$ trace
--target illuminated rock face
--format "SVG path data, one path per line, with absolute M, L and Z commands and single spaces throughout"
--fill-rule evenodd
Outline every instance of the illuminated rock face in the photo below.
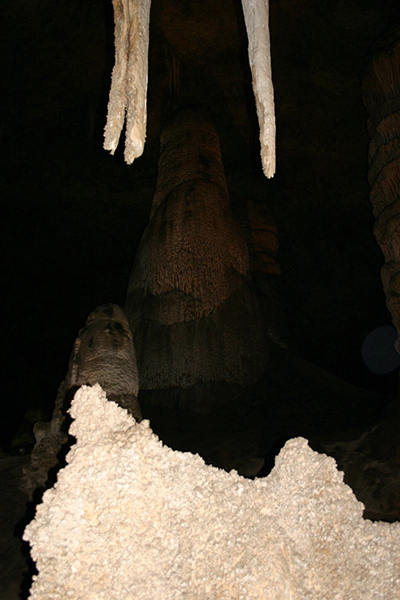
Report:
M 241 224 L 248 248 L 250 260 L 250 269 L 252 277 L 268 327 L 268 338 L 287 349 L 286 341 L 288 337 L 288 324 L 284 309 L 283 295 L 280 288 L 280 280 L 281 270 L 277 255 L 279 246 L 277 226 L 265 202 L 256 202 L 252 199 L 248 199 L 244 208 L 241 212 Z
M 140 389 L 149 390 L 175 387 L 188 388 L 199 383 L 222 382 L 244 385 L 254 382 L 259 378 L 266 364 L 267 352 L 260 310 L 250 282 L 248 252 L 239 227 L 230 210 L 227 186 L 222 164 L 218 137 L 214 127 L 207 118 L 192 110 L 176 112 L 162 133 L 157 187 L 155 192 L 150 221 L 142 237 L 129 283 L 125 308 L 133 332 L 139 370 Z
M 373 213 L 376 218 L 374 232 L 385 258 L 385 264 L 382 269 L 381 275 L 388 306 L 396 329 L 400 331 L 400 164 L 400 27 L 399 24 L 375 43 L 373 52 L 367 63 L 363 81 L 363 99 L 369 113 L 368 130 L 371 137 L 369 148 L 369 166 L 368 177 L 371 188 L 370 199 L 373 206 Z
M 107 399 L 100 386 L 80 388 L 71 405 L 72 425 L 69 431 L 77 440 L 67 456 L 68 465 L 59 474 L 56 486 L 46 492 L 33 520 L 25 530 L 24 539 L 29 541 L 39 574 L 34 578 L 30 598 L 34 600 L 62 600 L 69 598 L 120 600 L 237 599 L 281 600 L 374 599 L 397 600 L 400 596 L 400 524 L 374 523 L 362 519 L 363 505 L 358 502 L 336 468 L 334 460 L 311 450 L 303 437 L 290 440 L 281 451 L 268 478 L 251 481 L 206 465 L 199 456 L 174 451 L 164 446 L 152 432 L 147 420 L 137 424 L 126 411 Z
M 149 37 L 149 25 L 151 0 L 113 0 L 115 28 L 115 65 L 113 70 L 111 87 L 108 108 L 108 115 L 105 130 L 104 148 L 115 153 L 126 118 L 125 161 L 130 164 L 143 153 L 146 134 L 147 110 L 148 53 Z
M 109 398 L 128 410 L 139 422 L 142 417 L 140 407 L 137 400 L 138 390 L 138 376 L 135 352 L 131 331 L 124 311 L 118 306 L 114 304 L 107 304 L 97 308 L 88 316 L 85 327 L 80 330 L 71 355 L 66 385 L 68 390 L 72 388 L 78 388 L 84 385 L 93 385 L 98 382 L 107 392 Z

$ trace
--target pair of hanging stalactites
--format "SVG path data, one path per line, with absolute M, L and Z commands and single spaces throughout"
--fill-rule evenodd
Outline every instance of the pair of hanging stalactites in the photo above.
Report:
M 104 145 L 113 155 L 117 147 L 126 116 L 125 161 L 130 164 L 143 153 L 146 133 L 146 105 L 148 70 L 149 25 L 151 0 L 112 0 L 114 8 L 115 32 L 115 65 L 113 70 Z M 253 87 L 260 129 L 261 158 L 264 174 L 269 178 L 275 174 L 275 121 L 274 98 L 271 70 L 270 41 L 268 22 L 269 11 L 268 0 L 242 0 L 243 11 L 248 37 L 248 52 L 253 81 Z

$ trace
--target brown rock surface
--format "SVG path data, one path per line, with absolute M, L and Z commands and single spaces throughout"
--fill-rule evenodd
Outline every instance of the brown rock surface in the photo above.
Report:
M 242 385 L 253 383 L 259 378 L 266 364 L 267 353 L 260 310 L 250 282 L 248 252 L 238 224 L 230 210 L 229 199 L 217 134 L 210 120 L 194 109 L 175 112 L 162 133 L 158 181 L 149 223 L 142 237 L 129 283 L 125 308 L 134 336 L 138 359 L 140 388 L 146 390 L 176 387 L 188 388 L 197 384 L 223 382 Z M 191 406 L 201 407 L 196 400 Z M 209 397 L 206 404 L 214 402 Z
M 64 449 L 68 444 L 68 428 L 69 418 L 66 413 L 74 393 L 80 386 L 100 383 L 107 392 L 109 398 L 128 410 L 139 421 L 143 418 L 137 398 L 138 392 L 138 378 L 136 360 L 131 331 L 123 310 L 115 304 L 107 304 L 97 308 L 88 316 L 85 327 L 80 330 L 73 347 L 69 364 L 69 369 L 66 377 L 59 387 L 51 422 L 47 424 L 37 424 L 35 429 L 36 441 L 29 464 L 24 471 L 23 489 L 31 497 L 36 489 L 41 490 L 54 480 L 55 474 L 65 455 Z

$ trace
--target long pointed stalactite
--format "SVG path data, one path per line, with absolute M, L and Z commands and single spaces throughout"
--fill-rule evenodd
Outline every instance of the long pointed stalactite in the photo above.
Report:
M 126 119 L 125 161 L 130 164 L 143 153 L 146 131 L 148 64 L 149 26 L 151 0 L 112 0 L 114 9 L 115 33 L 115 65 L 113 70 L 104 143 L 104 148 L 114 154 Z M 242 0 L 243 11 L 248 38 L 248 52 L 253 81 L 253 87 L 260 130 L 261 157 L 264 174 L 269 178 L 273 177 L 275 170 L 275 120 L 274 97 L 271 68 L 268 0 Z
M 269 5 L 268 0 L 242 0 L 242 4 L 247 32 L 249 60 L 253 81 L 253 90 L 255 98 L 260 131 L 261 156 L 263 171 L 267 178 L 271 178 L 275 173 L 275 120 L 274 93 L 272 80 L 269 25 Z
M 225 389 L 227 384 L 241 387 L 253 384 L 261 377 L 266 364 L 268 351 L 263 332 L 263 322 L 257 300 L 250 284 L 248 251 L 238 224 L 230 210 L 227 184 L 223 168 L 217 132 L 208 118 L 194 110 L 181 110 L 171 115 L 162 132 L 157 186 L 154 195 L 151 217 L 138 249 L 129 283 L 125 308 L 134 336 L 138 359 L 140 388 L 146 390 L 180 389 L 181 406 L 184 390 L 193 389 L 186 394 L 191 408 L 205 413 L 213 403 L 208 383 L 217 382 Z M 222 393 L 215 401 L 223 403 Z

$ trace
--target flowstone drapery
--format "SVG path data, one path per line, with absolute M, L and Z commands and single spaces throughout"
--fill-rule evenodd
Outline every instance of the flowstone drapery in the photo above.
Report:
M 125 161 L 130 164 L 143 153 L 146 134 L 146 103 L 148 72 L 149 20 L 151 0 L 112 0 L 114 8 L 115 34 L 115 65 L 113 71 L 104 144 L 104 148 L 114 153 L 117 147 L 126 116 L 126 128 Z M 243 11 L 248 38 L 248 52 L 253 81 L 253 87 L 260 130 L 261 157 L 264 174 L 269 178 L 273 177 L 275 170 L 275 119 L 274 96 L 271 68 L 268 0 L 242 0 Z
M 222 164 L 218 135 L 210 119 L 193 110 L 183 110 L 173 114 L 164 128 L 162 135 L 157 184 L 149 223 L 141 239 L 129 283 L 125 308 L 135 341 L 141 390 L 153 390 L 177 387 L 182 388 L 213 382 L 248 385 L 258 380 L 266 366 L 267 350 L 260 309 L 249 278 L 249 260 L 246 244 L 230 208 L 227 184 Z M 209 389 L 201 401 L 197 391 L 192 396 L 191 407 L 202 412 L 209 410 L 205 403 L 214 405 Z
M 127 410 L 139 423 L 143 418 L 137 398 L 138 394 L 138 375 L 135 351 L 130 328 L 124 311 L 116 304 L 107 304 L 96 308 L 88 317 L 85 326 L 80 330 L 74 344 L 70 359 L 68 372 L 64 381 L 60 384 L 51 421 L 47 423 L 37 423 L 35 432 L 36 444 L 31 455 L 31 461 L 24 471 L 23 489 L 30 497 L 36 489 L 45 487 L 50 471 L 60 465 L 60 452 L 67 441 L 66 412 L 75 391 L 83 385 L 92 385 L 99 383 L 107 392 L 108 398 Z
M 261 155 L 263 171 L 267 178 L 273 177 L 275 170 L 275 119 L 274 96 L 271 67 L 269 26 L 269 0 L 242 0 L 243 9 L 249 44 L 248 49 L 250 66 L 253 79 L 253 87 L 260 130 Z

